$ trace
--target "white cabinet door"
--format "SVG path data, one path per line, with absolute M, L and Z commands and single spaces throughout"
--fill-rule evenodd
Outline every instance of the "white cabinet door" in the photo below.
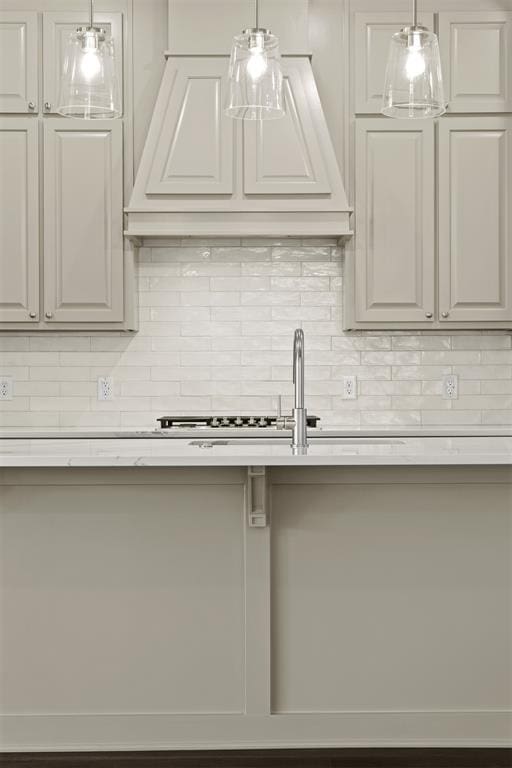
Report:
M 79 121 L 51 118 L 44 123 L 44 207 L 45 211 L 44 254 L 44 312 L 47 322 L 98 322 L 119 321 L 123 320 L 123 206 L 122 123 L 118 121 Z
M 0 122 L 0 322 L 37 322 L 39 314 L 39 201 L 38 178 L 38 123 L 30 118 L 2 118 Z
M 76 11 L 51 11 L 43 13 L 43 110 L 47 113 L 55 113 L 59 96 L 59 84 L 64 57 L 64 52 L 67 38 L 78 26 L 86 26 L 88 22 L 86 8 L 84 12 Z M 123 52 L 122 21 L 122 13 L 95 13 L 95 21 L 113 37 L 117 75 L 122 94 Z
M 439 304 L 441 322 L 480 321 L 512 322 L 512 117 L 497 117 L 453 118 L 441 120 L 439 126 Z
M 512 12 L 465 12 L 444 12 L 439 14 L 439 36 L 445 87 L 445 93 L 451 112 L 512 112 Z
M 26 11 L 0 11 L 0 113 L 26 113 L 36 112 L 38 108 L 38 38 L 37 13 Z
M 286 112 L 284 118 L 267 121 L 244 121 L 243 127 L 244 143 L 244 194 L 328 194 L 332 191 L 322 149 L 322 136 L 320 132 L 324 125 L 319 98 L 310 64 L 307 59 L 284 59 L 283 64 L 283 86 Z
M 356 120 L 356 255 L 355 270 L 356 292 L 356 320 L 360 322 L 429 322 L 434 316 L 434 126 L 432 121 L 394 121 L 381 118 Z
M 354 72 L 354 101 L 356 113 L 379 113 L 382 105 L 384 81 L 391 37 L 403 27 L 411 23 L 410 13 L 406 11 L 385 11 L 383 12 L 359 13 L 354 14 L 353 28 Z M 419 16 L 420 23 L 433 30 L 433 14 L 422 11 Z
M 233 120 L 224 114 L 227 80 L 228 62 L 226 58 L 196 58 L 175 59 L 168 61 L 161 89 L 170 97 L 163 103 L 158 99 L 157 108 L 165 110 L 162 121 L 153 119 L 162 126 L 159 137 L 155 137 L 155 150 L 146 190 L 146 194 L 231 194 L 233 190 Z

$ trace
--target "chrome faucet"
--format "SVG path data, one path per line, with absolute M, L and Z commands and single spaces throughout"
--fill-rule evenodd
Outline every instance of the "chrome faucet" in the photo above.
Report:
M 286 416 L 281 416 L 280 399 L 278 397 L 278 416 L 276 420 L 276 426 L 281 429 L 292 427 L 292 448 L 297 449 L 306 448 L 308 444 L 307 439 L 307 411 L 304 405 L 304 334 L 302 329 L 296 329 L 294 335 L 293 358 L 294 406 L 291 418 Z
M 307 412 L 304 406 L 304 334 L 302 329 L 296 329 L 294 336 L 293 359 L 293 379 L 295 391 L 295 405 L 293 411 L 293 420 L 292 447 L 307 447 Z

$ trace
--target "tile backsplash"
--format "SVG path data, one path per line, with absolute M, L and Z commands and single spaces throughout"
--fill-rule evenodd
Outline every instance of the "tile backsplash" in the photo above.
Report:
M 31 427 L 154 427 L 156 417 L 167 414 L 236 413 L 274 413 L 277 394 L 283 394 L 283 409 L 291 408 L 291 351 L 293 330 L 300 325 L 306 334 L 306 404 L 309 411 L 321 417 L 323 426 L 512 425 L 512 334 L 504 332 L 345 332 L 341 331 L 343 252 L 330 241 L 284 241 L 280 244 L 254 240 L 241 243 L 188 241 L 142 248 L 137 261 L 141 329 L 137 334 L 103 333 L 21 335 L 12 332 L 0 334 L 0 374 L 14 379 L 14 398 L 0 403 L 0 425 Z M 442 376 L 457 373 L 460 394 L 456 400 L 442 399 Z M 97 377 L 114 377 L 114 400 L 106 402 L 97 401 Z M 349 374 L 357 376 L 358 396 L 354 401 L 343 399 L 342 379 Z

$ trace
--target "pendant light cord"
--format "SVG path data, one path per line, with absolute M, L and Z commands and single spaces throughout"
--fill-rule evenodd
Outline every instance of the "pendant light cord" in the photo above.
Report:
M 93 0 L 90 0 L 90 28 L 94 27 L 93 26 Z
M 259 0 L 256 0 L 256 28 L 259 29 Z M 91 1 L 92 3 L 92 0 Z
M 417 25 L 417 0 L 413 0 L 413 27 L 414 29 Z

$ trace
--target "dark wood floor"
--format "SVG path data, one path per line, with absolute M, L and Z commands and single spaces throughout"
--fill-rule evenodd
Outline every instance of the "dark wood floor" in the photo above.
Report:
M 5 768 L 106 768 L 512 768 L 512 749 L 311 749 L 296 750 L 273 750 L 153 752 L 51 753 L 4 753 L 0 755 L 0 767 Z

